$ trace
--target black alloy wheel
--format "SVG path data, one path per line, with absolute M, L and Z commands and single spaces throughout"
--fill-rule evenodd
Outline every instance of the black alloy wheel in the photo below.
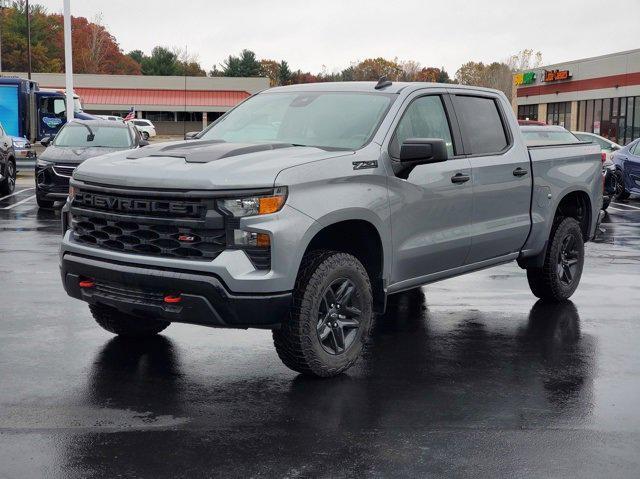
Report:
M 358 294 L 356 286 L 349 279 L 339 278 L 332 282 L 325 290 L 322 298 L 318 313 L 317 335 L 322 347 L 327 353 L 336 355 L 341 354 L 348 350 L 358 336 L 362 311 L 361 301 Z
M 580 254 L 578 248 L 578 241 L 576 240 L 574 232 L 569 232 L 562 240 L 562 244 L 559 252 L 557 266 L 557 272 L 560 282 L 567 286 L 570 286 L 576 276 L 579 266 L 579 260 Z

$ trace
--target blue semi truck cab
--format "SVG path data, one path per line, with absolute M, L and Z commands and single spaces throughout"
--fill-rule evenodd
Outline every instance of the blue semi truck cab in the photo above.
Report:
M 36 142 L 47 136 L 55 135 L 66 121 L 66 100 L 63 92 L 52 90 L 41 90 L 37 82 L 23 78 L 13 77 L 0 77 L 0 121 L 8 134 L 15 137 L 25 138 L 32 143 Z M 92 115 L 79 111 L 74 115 L 81 119 L 95 119 Z

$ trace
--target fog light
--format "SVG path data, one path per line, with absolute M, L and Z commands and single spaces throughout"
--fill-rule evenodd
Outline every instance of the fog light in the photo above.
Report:
M 238 246 L 262 247 L 266 248 L 270 247 L 270 237 L 268 234 L 251 232 L 240 230 L 234 230 L 234 244 Z

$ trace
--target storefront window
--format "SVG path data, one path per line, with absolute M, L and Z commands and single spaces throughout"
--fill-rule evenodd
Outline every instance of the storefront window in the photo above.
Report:
M 578 130 L 595 133 L 618 143 L 624 145 L 640 137 L 640 96 L 592 100 L 585 100 L 578 102 Z
M 522 105 L 518 106 L 518 120 L 538 120 L 538 105 L 536 104 L 534 105 Z
M 571 102 L 561 102 L 559 103 L 549 103 L 547 106 L 547 124 L 558 125 L 562 126 L 569 129 L 571 125 Z

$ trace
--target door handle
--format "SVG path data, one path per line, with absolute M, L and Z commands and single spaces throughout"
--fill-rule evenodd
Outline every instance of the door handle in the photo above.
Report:
M 466 182 L 470 180 L 470 176 L 459 172 L 455 174 L 455 175 L 451 177 L 451 182 L 457 184 L 461 184 Z
M 517 177 L 521 177 L 527 175 L 528 173 L 528 171 L 522 168 L 519 167 L 514 170 L 513 171 L 513 175 Z

